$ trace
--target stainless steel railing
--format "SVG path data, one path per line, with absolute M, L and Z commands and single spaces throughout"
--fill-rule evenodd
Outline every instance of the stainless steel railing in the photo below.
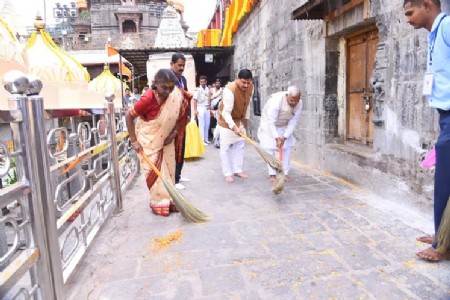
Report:
M 11 128 L 14 151 L 11 152 L 4 142 L 0 141 L 0 177 L 6 177 L 14 170 L 17 174 L 17 181 L 0 190 L 0 207 L 4 215 L 0 215 L 0 298 L 13 299 L 64 299 L 64 285 L 84 256 L 89 246 L 93 243 L 98 232 L 113 213 L 121 211 L 123 206 L 122 195 L 140 169 L 137 155 L 129 148 L 128 133 L 124 124 L 122 111 L 115 109 L 113 102 L 106 102 L 103 113 L 90 116 L 68 116 L 61 118 L 46 118 L 42 98 L 38 94 L 41 88 L 40 81 L 15 72 L 5 79 L 5 86 L 12 95 L 10 101 L 11 110 L 0 112 L 0 125 Z

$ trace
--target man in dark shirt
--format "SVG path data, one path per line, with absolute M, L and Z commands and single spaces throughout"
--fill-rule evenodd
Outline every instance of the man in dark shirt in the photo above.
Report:
M 175 183 L 176 188 L 181 189 L 185 189 L 184 185 L 179 182 L 187 182 L 191 180 L 181 177 L 181 173 L 183 166 L 184 162 L 185 140 L 185 126 L 188 120 L 190 111 L 190 105 L 186 101 L 188 101 L 185 96 L 185 108 L 184 116 L 182 116 L 184 128 L 179 128 L 179 132 L 181 129 L 183 134 L 182 140 L 175 142 L 177 158 L 175 174 Z M 178 79 L 177 85 L 180 89 L 188 91 L 186 78 L 182 74 L 185 67 L 186 59 L 182 53 L 176 53 L 172 55 L 170 65 L 171 69 Z

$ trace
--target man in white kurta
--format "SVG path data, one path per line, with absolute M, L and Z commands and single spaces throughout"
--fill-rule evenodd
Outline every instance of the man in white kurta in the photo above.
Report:
M 249 178 L 243 171 L 244 150 L 245 142 L 240 133 L 245 133 L 250 115 L 250 100 L 253 93 L 252 74 L 249 69 L 244 69 L 239 72 L 238 77 L 235 81 L 228 84 L 223 90 L 222 102 L 219 106 L 219 114 L 218 123 L 220 138 L 220 154 L 225 181 L 230 183 L 234 181 L 232 175 L 243 178 Z
M 293 133 L 299 121 L 302 109 L 301 92 L 296 86 L 290 86 L 287 92 L 280 92 L 272 94 L 263 109 L 258 132 L 258 137 L 260 141 L 259 145 L 274 156 L 277 149 L 282 148 L 282 155 L 285 175 L 288 175 L 290 164 L 290 158 L 291 148 L 295 146 L 296 140 Z M 270 181 L 274 181 L 276 176 L 276 171 L 269 166 L 268 167 Z M 285 179 L 290 180 L 288 176 Z
M 205 145 L 209 143 L 209 129 L 210 123 L 211 101 L 211 96 L 209 88 L 207 86 L 207 80 L 206 76 L 201 75 L 200 78 L 200 85 L 197 89 L 194 95 L 193 100 L 194 110 L 194 114 L 198 119 L 198 125 L 201 136 L 203 141 Z

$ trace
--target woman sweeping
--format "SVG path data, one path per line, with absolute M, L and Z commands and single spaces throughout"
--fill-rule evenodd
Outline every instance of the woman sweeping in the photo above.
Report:
M 147 156 L 161 172 L 163 177 L 173 183 L 175 174 L 175 153 L 174 140 L 178 134 L 178 122 L 183 96 L 180 90 L 174 86 L 178 80 L 173 73 L 167 69 L 160 69 L 155 76 L 156 91 L 149 89 L 135 104 L 126 114 L 126 122 L 129 132 L 129 137 L 134 150 Z M 150 191 L 150 207 L 155 214 L 162 216 L 168 216 L 170 212 L 177 211 L 172 199 L 165 187 L 161 179 L 145 162 L 141 162 L 147 185 Z M 138 118 L 135 126 L 134 120 Z

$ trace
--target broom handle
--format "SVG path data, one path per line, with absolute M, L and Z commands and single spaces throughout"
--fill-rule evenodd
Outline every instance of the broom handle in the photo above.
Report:
M 140 152 L 139 154 L 141 155 L 146 162 L 157 175 L 158 177 L 162 177 L 162 175 L 160 171 L 158 169 L 144 153 Z
M 279 145 L 278 150 L 279 154 L 279 158 L 282 163 L 283 160 L 283 153 L 282 149 L 283 151 L 283 146 L 281 145 Z
M 63 173 L 66 173 L 70 171 L 74 168 L 81 162 L 83 157 L 76 157 L 63 171 Z
M 243 133 L 241 131 L 240 135 L 241 133 L 241 137 L 243 137 L 246 141 L 252 145 L 256 145 L 254 144 L 256 143 Z

